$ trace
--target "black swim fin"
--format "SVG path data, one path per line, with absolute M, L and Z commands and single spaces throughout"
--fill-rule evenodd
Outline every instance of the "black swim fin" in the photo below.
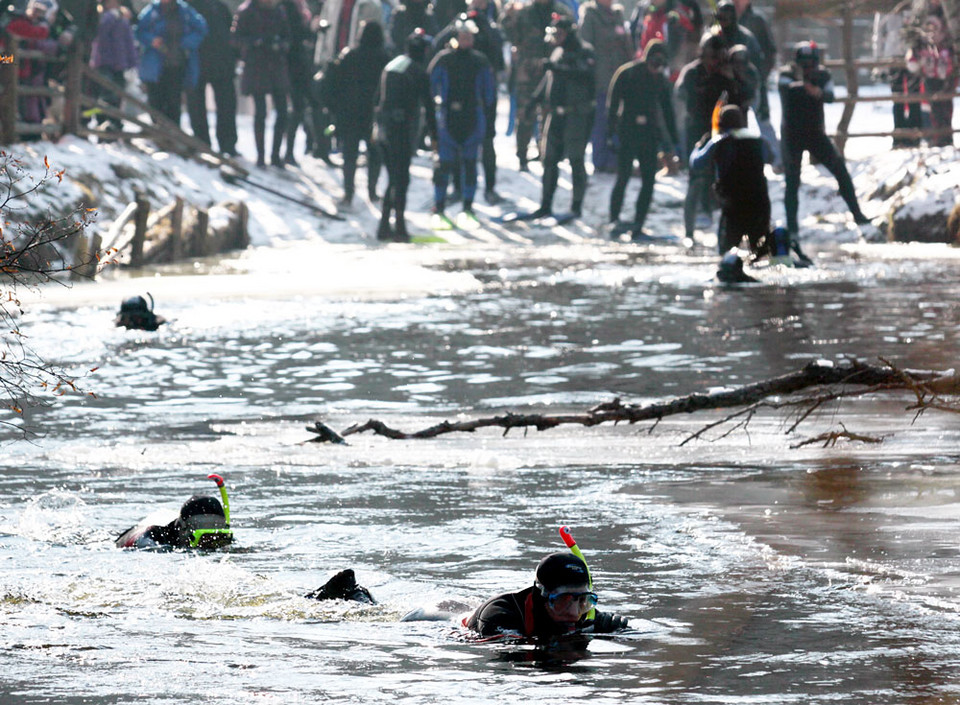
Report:
M 331 600 L 335 599 L 348 600 L 368 604 L 377 604 L 369 590 L 357 584 L 354 569 L 345 569 L 336 574 L 322 586 L 316 590 L 309 593 L 304 597 L 319 600 Z

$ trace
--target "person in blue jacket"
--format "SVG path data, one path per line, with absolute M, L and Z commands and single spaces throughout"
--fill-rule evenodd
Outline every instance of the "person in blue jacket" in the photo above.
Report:
M 139 71 L 141 81 L 145 84 L 149 105 L 179 126 L 180 122 L 183 89 L 195 86 L 199 77 L 199 56 L 198 49 L 208 30 L 206 22 L 198 12 L 181 0 L 155 0 L 139 14 L 136 31 L 136 36 L 141 48 Z
M 486 121 L 490 104 L 496 100 L 493 72 L 486 57 L 473 49 L 475 36 L 479 30 L 473 19 L 457 21 L 457 35 L 448 48 L 440 52 L 431 63 L 429 69 L 431 92 L 437 107 L 438 139 L 438 164 L 434 174 L 435 200 L 434 212 L 442 217 L 450 178 L 459 159 L 462 176 L 463 211 L 471 213 L 477 185 L 477 163 L 478 151 L 486 133 Z

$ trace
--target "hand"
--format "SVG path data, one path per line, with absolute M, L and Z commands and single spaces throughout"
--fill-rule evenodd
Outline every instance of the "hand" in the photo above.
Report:
M 812 97 L 817 100 L 821 99 L 823 95 L 823 90 L 811 83 L 805 81 L 804 86 L 804 90 Z
M 628 620 L 618 615 L 598 612 L 594 624 L 594 633 L 609 633 L 628 628 Z
M 151 47 L 158 50 L 162 50 L 164 47 L 164 42 L 162 37 L 155 37 L 151 42 Z

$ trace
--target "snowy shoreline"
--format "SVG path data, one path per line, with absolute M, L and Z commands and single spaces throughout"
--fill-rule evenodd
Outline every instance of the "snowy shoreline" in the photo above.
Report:
M 31 204 L 31 209 L 62 208 L 65 202 L 98 208 L 98 216 L 90 231 L 106 233 L 113 219 L 142 190 L 156 209 L 180 196 L 193 206 L 208 207 L 227 200 L 245 200 L 250 210 L 250 235 L 253 248 L 275 248 L 284 243 L 312 244 L 319 258 L 333 255 L 327 246 L 379 246 L 374 235 L 380 207 L 358 196 L 342 222 L 326 219 L 311 210 L 241 182 L 227 183 L 215 168 L 163 152 L 148 153 L 119 143 L 98 144 L 68 136 L 56 143 L 39 142 L 17 145 L 11 150 L 35 175 L 46 157 L 53 171 L 66 170 L 62 184 L 53 178 Z M 958 200 L 960 173 L 954 167 L 956 148 L 892 150 L 888 138 L 857 138 L 847 142 L 847 162 L 864 212 L 879 223 L 896 208 L 916 219 L 950 212 Z M 453 233 L 446 235 L 447 244 L 438 248 L 391 246 L 393 257 L 398 251 L 414 249 L 430 259 L 436 251 L 451 247 L 605 243 L 597 229 L 605 222 L 613 174 L 592 174 L 582 220 L 563 228 L 513 231 L 491 225 L 476 234 Z M 801 238 L 805 245 L 854 243 L 860 238 L 827 170 L 804 164 L 800 200 Z M 248 115 L 239 117 L 241 158 L 250 163 L 251 179 L 334 211 L 341 192 L 340 171 L 306 155 L 298 169 L 254 169 L 252 129 Z M 510 206 L 491 207 L 478 198 L 477 211 L 481 218 L 491 218 L 508 209 L 535 207 L 540 199 L 540 164 L 531 162 L 532 173 L 518 172 L 514 137 L 505 137 L 506 109 L 501 109 L 498 127 L 498 191 L 510 200 Z M 681 207 L 687 179 L 684 174 L 659 178 L 646 228 L 661 236 L 682 236 Z M 429 155 L 420 155 L 413 161 L 408 224 L 414 234 L 430 234 L 429 207 L 432 201 L 432 166 Z M 893 124 L 888 104 L 875 103 L 861 105 L 855 113 L 851 131 L 881 130 Z M 783 178 L 767 169 L 774 220 L 783 220 Z M 566 209 L 569 198 L 569 172 L 564 170 L 555 203 L 558 212 Z M 622 218 L 630 218 L 640 181 L 632 179 L 628 189 Z M 828 131 L 833 129 L 843 108 L 841 104 L 827 105 Z M 770 92 L 773 124 L 779 123 L 779 97 Z M 709 247 L 716 241 L 712 231 L 699 231 L 697 240 Z M 358 172 L 358 194 L 366 194 L 364 168 Z M 382 193 L 387 175 L 381 174 L 378 190 Z M 480 194 L 485 185 L 480 174 Z

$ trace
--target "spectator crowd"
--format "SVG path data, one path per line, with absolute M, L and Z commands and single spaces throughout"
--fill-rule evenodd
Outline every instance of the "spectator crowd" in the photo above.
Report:
M 332 152 L 341 154 L 344 206 L 354 200 L 356 170 L 365 154 L 368 200 L 378 203 L 377 178 L 385 167 L 387 180 L 378 238 L 407 240 L 404 216 L 411 158 L 419 148 L 435 152 L 434 213 L 436 227 L 470 227 L 482 167 L 484 199 L 492 205 L 504 201 L 496 188 L 498 162 L 494 147 L 498 105 L 509 106 L 508 130 L 513 136 L 520 171 L 539 158 L 543 169 L 541 207 L 519 218 L 543 218 L 554 214 L 560 162 L 568 161 L 573 176 L 568 216 L 580 216 L 588 181 L 587 146 L 594 171 L 616 174 L 609 203 L 610 234 L 641 240 L 657 172 L 690 168 L 682 221 L 688 237 L 717 206 L 717 184 L 725 179 L 747 193 L 765 192 L 764 164 L 785 175 L 786 232 L 797 250 L 797 204 L 801 158 L 805 151 L 831 171 L 856 223 L 865 224 L 843 159 L 826 136 L 822 108 L 835 97 L 818 45 L 807 41 L 790 48 L 787 63 L 777 71 L 777 46 L 767 20 L 746 0 L 722 0 L 707 14 L 697 0 L 641 0 L 630 13 L 612 0 L 510 0 L 408 0 L 394 7 L 390 0 L 245 0 L 233 10 L 222 0 L 155 0 L 141 7 L 119 0 L 28 0 L 25 6 L 11 5 L 3 17 L 3 41 L 52 55 L 81 50 L 92 69 L 122 90 L 134 68 L 156 118 L 179 124 L 185 106 L 193 136 L 212 146 L 207 95 L 213 96 L 216 150 L 227 156 L 237 155 L 237 93 L 251 97 L 258 167 L 297 165 L 297 135 L 303 130 L 307 152 L 333 165 Z M 955 91 L 957 76 L 952 46 L 940 0 L 929 0 L 920 14 L 905 0 L 891 12 L 876 15 L 874 42 L 876 58 L 895 59 L 879 74 L 895 94 L 938 95 Z M 952 98 L 894 104 L 895 147 L 915 146 L 919 140 L 908 128 L 934 127 L 931 145 L 952 145 Z M 769 203 L 754 197 L 756 213 L 722 208 L 720 244 L 735 246 L 743 235 L 760 250 L 769 231 Z M 122 121 L 120 93 L 102 90 L 103 109 L 88 116 L 101 131 L 119 131 Z M 19 63 L 19 83 L 38 87 L 58 78 L 56 64 L 25 59 Z M 44 121 L 50 99 L 26 94 L 17 105 L 21 121 Z M 631 220 L 620 222 L 626 185 L 635 172 L 642 182 Z M 783 110 L 779 133 L 772 124 L 767 90 L 774 72 Z M 446 208 L 456 201 L 465 220 L 451 221 Z M 750 125 L 758 140 L 739 139 Z

